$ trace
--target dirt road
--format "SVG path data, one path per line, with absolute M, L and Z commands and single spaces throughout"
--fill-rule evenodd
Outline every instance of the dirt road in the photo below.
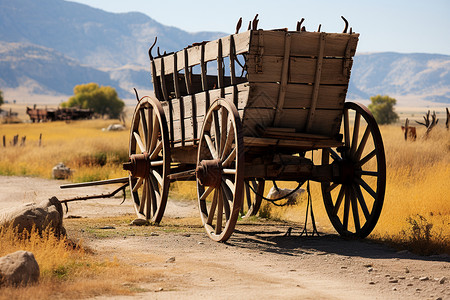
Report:
M 345 241 L 333 233 L 322 233 L 320 237 L 300 237 L 301 224 L 274 222 L 247 223 L 239 222 L 236 231 L 227 243 L 215 243 L 208 239 L 202 229 L 195 202 L 169 200 L 165 220 L 183 220 L 190 225 L 175 231 L 167 231 L 143 227 L 149 233 L 144 235 L 112 235 L 103 239 L 87 238 L 86 243 L 101 255 L 107 257 L 116 257 L 133 266 L 153 269 L 161 274 L 160 280 L 140 285 L 142 291 L 129 299 L 230 299 L 234 298 L 257 299 L 450 299 L 450 259 L 448 255 L 421 257 L 405 251 L 398 252 L 385 246 L 365 241 Z M 60 191 L 59 186 L 62 182 L 32 178 L 0 176 L 0 208 L 32 201 L 38 202 L 54 195 L 60 198 L 80 195 L 80 191 Z M 96 200 L 71 205 L 69 214 L 90 218 L 134 213 L 129 199 L 120 207 L 120 199 Z M 69 234 L 84 235 L 75 227 L 71 228 L 76 220 L 66 220 Z M 82 194 L 106 192 L 102 188 L 83 190 Z M 293 228 L 291 236 L 284 236 L 289 227 Z M 111 230 L 119 230 L 121 225 L 113 224 Z M 95 299 L 114 299 L 114 297 L 99 297 Z

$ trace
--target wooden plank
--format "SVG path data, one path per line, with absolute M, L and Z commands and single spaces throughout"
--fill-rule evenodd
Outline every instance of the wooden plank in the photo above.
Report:
M 317 62 L 315 76 L 313 91 L 310 107 L 309 109 L 305 132 L 309 132 L 314 119 L 318 98 L 318 94 L 320 85 L 322 70 L 322 66 L 324 50 L 326 42 L 326 34 L 321 32 L 320 37 L 319 48 L 320 48 L 318 57 Z
M 342 145 L 342 143 L 332 139 L 325 140 L 291 140 L 287 139 L 265 138 L 250 137 L 244 136 L 244 147 L 267 147 L 290 148 L 296 148 L 304 150 L 318 149 L 330 147 L 337 147 Z
M 253 31 L 252 36 L 250 50 L 250 54 L 257 54 L 259 46 L 264 46 L 264 55 L 275 56 L 282 56 L 284 51 L 283 46 L 285 32 L 279 31 Z M 292 36 L 292 56 L 317 56 L 320 42 L 320 32 L 289 32 Z M 359 35 L 358 34 L 326 33 L 327 44 L 324 50 L 324 57 L 345 57 L 345 52 L 349 39 L 353 39 L 351 51 L 353 57 L 354 56 Z M 263 39 L 257 37 L 263 35 Z M 262 45 L 258 44 L 262 41 Z
M 248 67 L 248 82 L 271 82 L 275 83 L 281 81 L 282 65 L 283 57 L 279 56 L 263 56 L 263 72 L 259 73 L 255 72 L 258 56 L 249 54 L 247 63 Z M 288 83 L 314 84 L 315 72 L 317 64 L 317 58 L 290 57 L 289 79 Z M 343 58 L 325 58 L 323 62 L 321 78 L 321 83 L 329 85 L 347 85 L 350 77 L 343 74 Z
M 248 31 L 232 35 L 235 43 L 236 55 L 248 52 L 251 54 L 256 54 L 259 46 L 258 44 L 260 40 L 264 49 L 264 55 L 275 56 L 282 56 L 284 51 L 283 47 L 285 31 L 268 31 L 258 30 L 256 31 Z M 349 51 L 350 57 L 354 56 L 359 36 L 358 34 L 326 33 L 327 39 L 327 44 L 324 50 L 324 57 L 346 57 L 347 43 L 351 40 Z M 297 32 L 289 32 L 292 36 L 292 49 L 291 56 L 315 56 L 318 54 L 317 50 L 319 46 L 320 33 L 316 32 Z M 201 52 L 201 46 L 186 47 L 189 58 L 189 67 L 200 64 Z M 217 59 L 217 48 L 218 40 L 205 43 L 205 62 Z M 165 74 L 171 74 L 174 72 L 174 63 L 173 65 L 174 54 L 163 56 L 166 64 Z M 185 50 L 176 52 L 178 58 L 177 65 L 177 71 L 181 70 L 185 67 L 183 62 L 184 60 Z M 223 57 L 229 56 L 229 50 L 230 36 L 222 38 L 223 48 Z M 155 58 L 154 62 L 156 66 L 156 71 L 155 76 L 160 76 L 160 68 L 161 58 Z M 262 39 L 257 36 L 262 34 Z
M 272 127 L 273 114 L 275 110 L 266 108 L 245 108 L 243 118 L 244 136 L 260 136 L 266 127 Z M 342 115 L 342 110 L 318 110 L 316 112 L 316 117 L 313 122 L 311 131 L 308 133 L 323 135 L 333 138 L 338 134 Z M 308 111 L 303 109 L 284 109 L 280 121 L 279 127 L 284 128 L 295 128 L 297 132 L 305 132 Z
M 224 75 L 223 62 L 223 58 L 222 54 L 223 54 L 222 44 L 222 40 L 220 39 L 218 40 L 217 53 L 217 69 L 218 73 L 217 78 L 218 87 L 220 90 L 220 96 L 223 97 L 224 97 Z
M 284 55 L 282 69 L 281 77 L 281 81 L 279 89 L 277 104 L 274 118 L 273 122 L 274 126 L 278 126 L 280 122 L 281 113 L 283 109 L 284 105 L 285 98 L 288 79 L 289 65 L 291 45 L 291 36 L 289 33 L 285 35 L 284 50 Z
M 258 108 L 272 108 L 276 107 L 276 102 L 279 86 L 277 83 L 250 83 L 250 89 L 248 98 L 247 107 Z M 321 85 L 319 88 L 317 104 L 317 109 L 343 109 L 347 88 L 346 86 L 338 85 Z M 313 91 L 313 85 L 292 84 L 288 84 L 286 90 L 286 94 L 283 109 L 296 108 L 309 109 Z

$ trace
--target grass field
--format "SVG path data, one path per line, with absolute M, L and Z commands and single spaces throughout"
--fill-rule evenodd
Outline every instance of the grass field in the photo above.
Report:
M 387 184 L 385 201 L 381 217 L 374 231 L 370 237 L 408 247 L 414 251 L 426 254 L 438 252 L 450 252 L 450 198 L 449 194 L 450 164 L 450 132 L 444 128 L 442 120 L 427 139 L 422 138 L 426 128 L 418 128 L 418 139 L 414 142 L 404 140 L 402 132 L 398 125 L 380 126 L 384 142 L 387 161 Z M 107 120 L 92 120 L 67 123 L 61 122 L 32 124 L 28 123 L 0 125 L 0 136 L 6 135 L 8 146 L 0 148 L 0 175 L 23 175 L 50 178 L 52 167 L 59 162 L 63 162 L 74 171 L 72 181 L 79 182 L 121 177 L 128 175 L 122 170 L 121 163 L 128 159 L 128 149 L 129 131 L 109 132 L 100 130 L 112 122 Z M 301 201 L 296 206 L 280 208 L 270 207 L 270 213 L 273 217 L 303 222 L 307 202 Z M 317 222 L 324 228 L 332 229 L 324 208 L 319 184 L 312 183 L 311 187 L 314 210 Z M 196 200 L 195 183 L 174 183 L 172 187 L 172 197 Z M 13 147 L 8 144 L 15 134 L 27 137 L 25 147 Z M 402 118 L 399 123 L 404 122 L 405 117 L 417 117 L 419 113 L 416 109 L 400 114 Z M 42 145 L 38 147 L 38 138 L 42 132 Z M 266 194 L 272 185 L 266 184 Z M 320 157 L 320 153 L 315 151 L 315 158 Z M 293 183 L 287 186 L 292 188 L 297 184 Z

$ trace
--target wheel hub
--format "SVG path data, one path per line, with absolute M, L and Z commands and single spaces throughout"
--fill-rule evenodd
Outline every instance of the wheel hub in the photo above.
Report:
M 351 184 L 356 176 L 357 174 L 356 175 L 355 163 L 348 159 L 344 159 L 344 160 L 337 162 L 339 169 L 339 174 L 338 176 L 334 178 L 334 182 L 337 183 Z
M 141 154 L 134 154 L 130 156 L 129 161 L 130 162 L 124 163 L 123 164 L 123 169 L 126 170 L 130 171 L 131 175 L 134 177 L 146 177 L 148 173 L 149 175 L 150 169 L 149 153 L 145 152 Z
M 213 160 L 202 160 L 196 169 L 196 176 L 200 183 L 205 186 L 211 186 L 216 188 L 220 187 L 222 179 L 222 165 L 220 159 Z

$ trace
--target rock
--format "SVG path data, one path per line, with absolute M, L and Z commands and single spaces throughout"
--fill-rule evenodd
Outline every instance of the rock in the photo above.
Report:
M 106 128 L 102 128 L 102 131 L 121 131 L 126 130 L 126 127 L 124 125 L 120 124 L 111 124 Z
M 149 224 L 149 221 L 145 219 L 141 218 L 137 218 L 133 220 L 129 225 L 136 226 L 144 226 Z
M 446 277 L 443 277 L 439 279 L 439 283 L 442 284 L 444 284 L 446 280 Z
M 292 205 L 297 203 L 297 199 L 301 197 L 301 196 L 305 191 L 305 189 L 301 188 L 299 188 L 295 193 L 293 189 L 281 188 L 276 189 L 274 185 L 269 191 L 269 192 L 266 197 L 266 198 L 273 199 L 279 199 L 285 197 L 286 197 L 288 205 Z
M 406 279 L 406 277 L 401 275 L 397 276 L 398 279 L 402 279 L 402 280 Z
M 389 283 L 398 283 L 398 280 L 396 279 L 391 279 L 390 278 Z
M 115 227 L 113 226 L 104 226 L 102 227 L 98 228 L 100 229 L 115 229 Z
M 64 165 L 65 164 L 61 162 L 59 163 L 53 167 L 52 172 L 52 178 L 55 179 L 66 179 L 70 177 L 72 173 L 72 172 L 69 168 Z
M 26 230 L 31 233 L 33 227 L 40 233 L 48 227 L 51 227 L 54 231 L 56 235 L 65 235 L 65 229 L 63 226 L 63 209 L 61 203 L 56 197 L 53 197 L 48 200 L 46 200 L 38 204 L 33 203 L 27 204 L 17 207 L 0 210 L 0 227 L 7 227 L 11 226 L 16 229 L 20 233 Z
M 171 263 L 175 262 L 175 257 L 171 257 L 165 261 L 167 262 L 165 263 Z
M 368 272 L 372 272 L 373 271 L 373 267 L 369 267 L 367 270 Z
M 420 276 L 419 281 L 425 281 L 429 280 L 429 277 L 427 276 L 423 276 L 425 277 L 421 277 Z
M 20 250 L 2 257 L 0 257 L 0 285 L 12 285 L 14 286 L 25 285 L 36 282 L 38 281 L 40 273 L 39 266 L 35 259 L 33 253 L 26 251 Z

